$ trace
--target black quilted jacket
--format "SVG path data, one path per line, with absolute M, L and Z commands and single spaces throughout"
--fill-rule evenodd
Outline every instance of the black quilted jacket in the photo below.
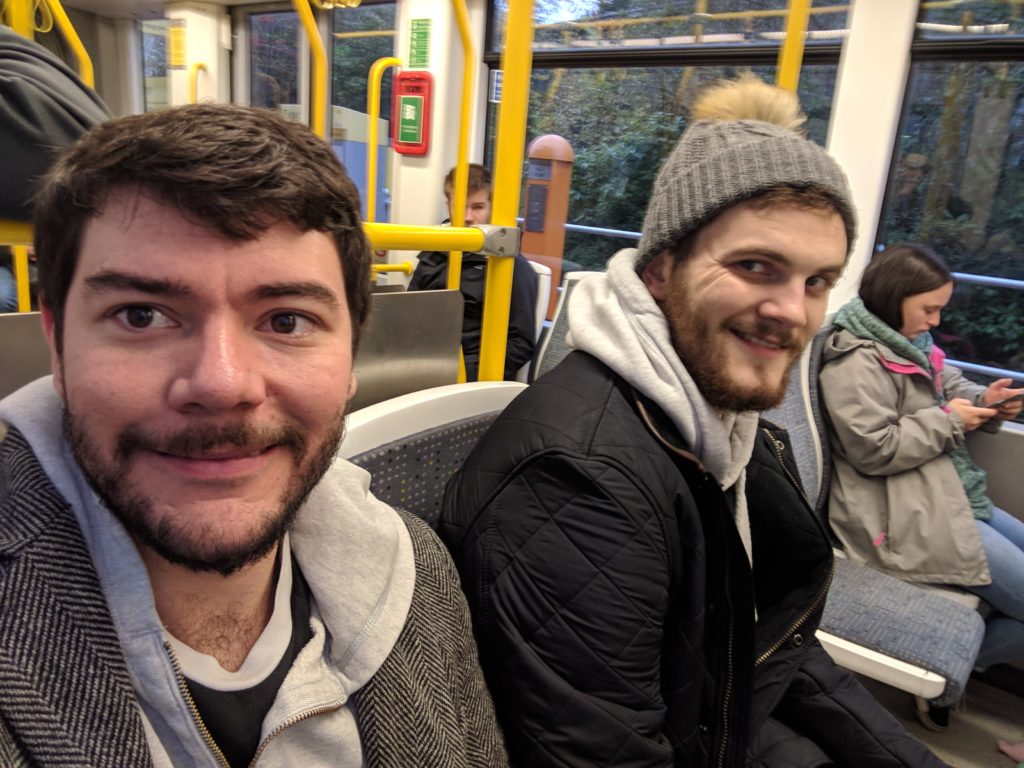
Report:
M 871 698 L 849 673 L 836 668 L 814 637 L 831 578 L 833 556 L 826 535 L 800 493 L 780 430 L 763 428 L 746 478 L 754 557 L 753 574 L 734 525 L 726 496 L 683 445 L 664 415 L 596 359 L 577 351 L 520 396 L 500 416 L 446 490 L 441 532 L 454 556 L 468 595 L 482 660 L 514 766 L 631 766 L 840 765 L 852 767 L 942 765 Z

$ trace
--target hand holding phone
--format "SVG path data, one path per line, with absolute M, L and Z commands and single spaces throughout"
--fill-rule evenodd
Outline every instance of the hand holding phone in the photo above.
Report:
M 991 403 L 985 404 L 980 407 L 997 409 L 1007 403 L 1017 400 L 1024 400 L 1024 391 L 1001 399 Z

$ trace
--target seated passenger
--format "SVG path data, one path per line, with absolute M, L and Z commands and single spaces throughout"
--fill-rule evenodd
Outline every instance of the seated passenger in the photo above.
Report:
M 468 611 L 446 550 L 426 525 L 373 499 L 366 472 L 336 458 L 347 404 L 354 392 L 353 358 L 369 305 L 369 248 L 358 217 L 358 194 L 328 144 L 276 112 L 225 105 L 202 104 L 107 121 L 65 152 L 43 184 L 34 215 L 43 321 L 54 373 L 0 400 L 0 420 L 9 426 L 0 451 L 0 764 L 100 766 L 480 766 L 506 765 L 501 736 L 479 668 Z
M 823 321 L 830 289 L 844 267 L 855 230 L 853 205 L 844 174 L 832 158 L 797 130 L 804 120 L 794 95 L 749 77 L 716 88 L 697 101 L 691 124 L 657 175 L 638 247 L 614 255 L 605 276 L 586 277 L 575 289 L 568 310 L 572 354 L 527 389 L 502 413 L 446 488 L 441 530 L 455 557 L 472 607 L 482 661 L 515 766 L 842 766 L 853 768 L 942 765 L 846 672 L 835 665 L 815 637 L 833 570 L 832 549 L 820 522 L 803 497 L 784 433 L 759 419 L 757 412 L 781 401 L 789 369 Z
M 38 182 L 50 165 L 57 150 L 70 144 L 90 127 L 109 118 L 111 114 L 96 93 L 82 82 L 73 70 L 40 45 L 17 34 L 11 29 L 0 24 L 0 155 L 3 159 L 3 182 L 0 186 L 0 219 L 29 220 L 31 216 L 31 199 Z
M 536 323 L 537 279 L 532 267 L 522 254 L 516 254 L 514 266 L 504 376 L 508 380 L 514 379 L 518 370 L 532 359 L 536 341 Z M 462 332 L 462 347 L 468 381 L 477 381 L 480 349 L 487 257 L 477 253 L 463 253 L 460 287 L 464 300 L 464 312 Z M 489 223 L 491 216 L 491 179 L 488 170 L 479 164 L 470 164 L 465 214 L 465 227 Z M 420 252 L 419 261 L 407 290 L 438 290 L 447 288 L 448 252 Z M 448 172 L 444 182 L 444 193 L 450 216 L 444 223 L 451 222 L 455 168 Z
M 824 345 L 820 382 L 835 459 L 830 495 L 830 519 L 834 532 L 851 558 L 908 581 L 961 586 L 988 601 L 999 614 L 989 622 L 978 662 L 978 666 L 1024 658 L 1024 524 L 992 503 L 986 494 L 986 474 L 974 464 L 964 444 L 965 433 L 978 428 L 997 429 L 1003 420 L 1014 418 L 1022 409 L 1019 398 L 996 407 L 987 406 L 1024 390 L 1009 388 L 1012 379 L 1000 379 L 987 387 L 968 381 L 957 368 L 945 364 L 945 355 L 933 342 L 930 330 L 937 326 L 954 289 L 952 273 L 931 249 L 918 243 L 892 246 L 874 257 L 862 276 L 859 295 L 840 309 L 834 320 L 835 330 Z

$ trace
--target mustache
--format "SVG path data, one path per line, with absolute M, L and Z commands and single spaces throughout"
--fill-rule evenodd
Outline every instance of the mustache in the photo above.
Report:
M 232 447 L 254 452 L 274 446 L 284 447 L 291 450 L 297 459 L 306 453 L 307 441 L 302 431 L 293 425 L 284 425 L 273 427 L 259 427 L 247 422 L 224 425 L 198 425 L 168 434 L 155 435 L 144 431 L 136 426 L 126 427 L 118 436 L 116 450 L 117 457 L 124 461 L 137 451 L 148 451 L 180 456 L 195 456 L 226 447 Z

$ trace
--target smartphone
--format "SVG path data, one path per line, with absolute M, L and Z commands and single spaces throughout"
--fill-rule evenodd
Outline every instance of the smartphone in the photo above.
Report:
M 998 408 L 1007 403 L 1012 401 L 1024 399 L 1024 393 L 1019 393 L 982 406 L 981 407 L 987 408 Z

